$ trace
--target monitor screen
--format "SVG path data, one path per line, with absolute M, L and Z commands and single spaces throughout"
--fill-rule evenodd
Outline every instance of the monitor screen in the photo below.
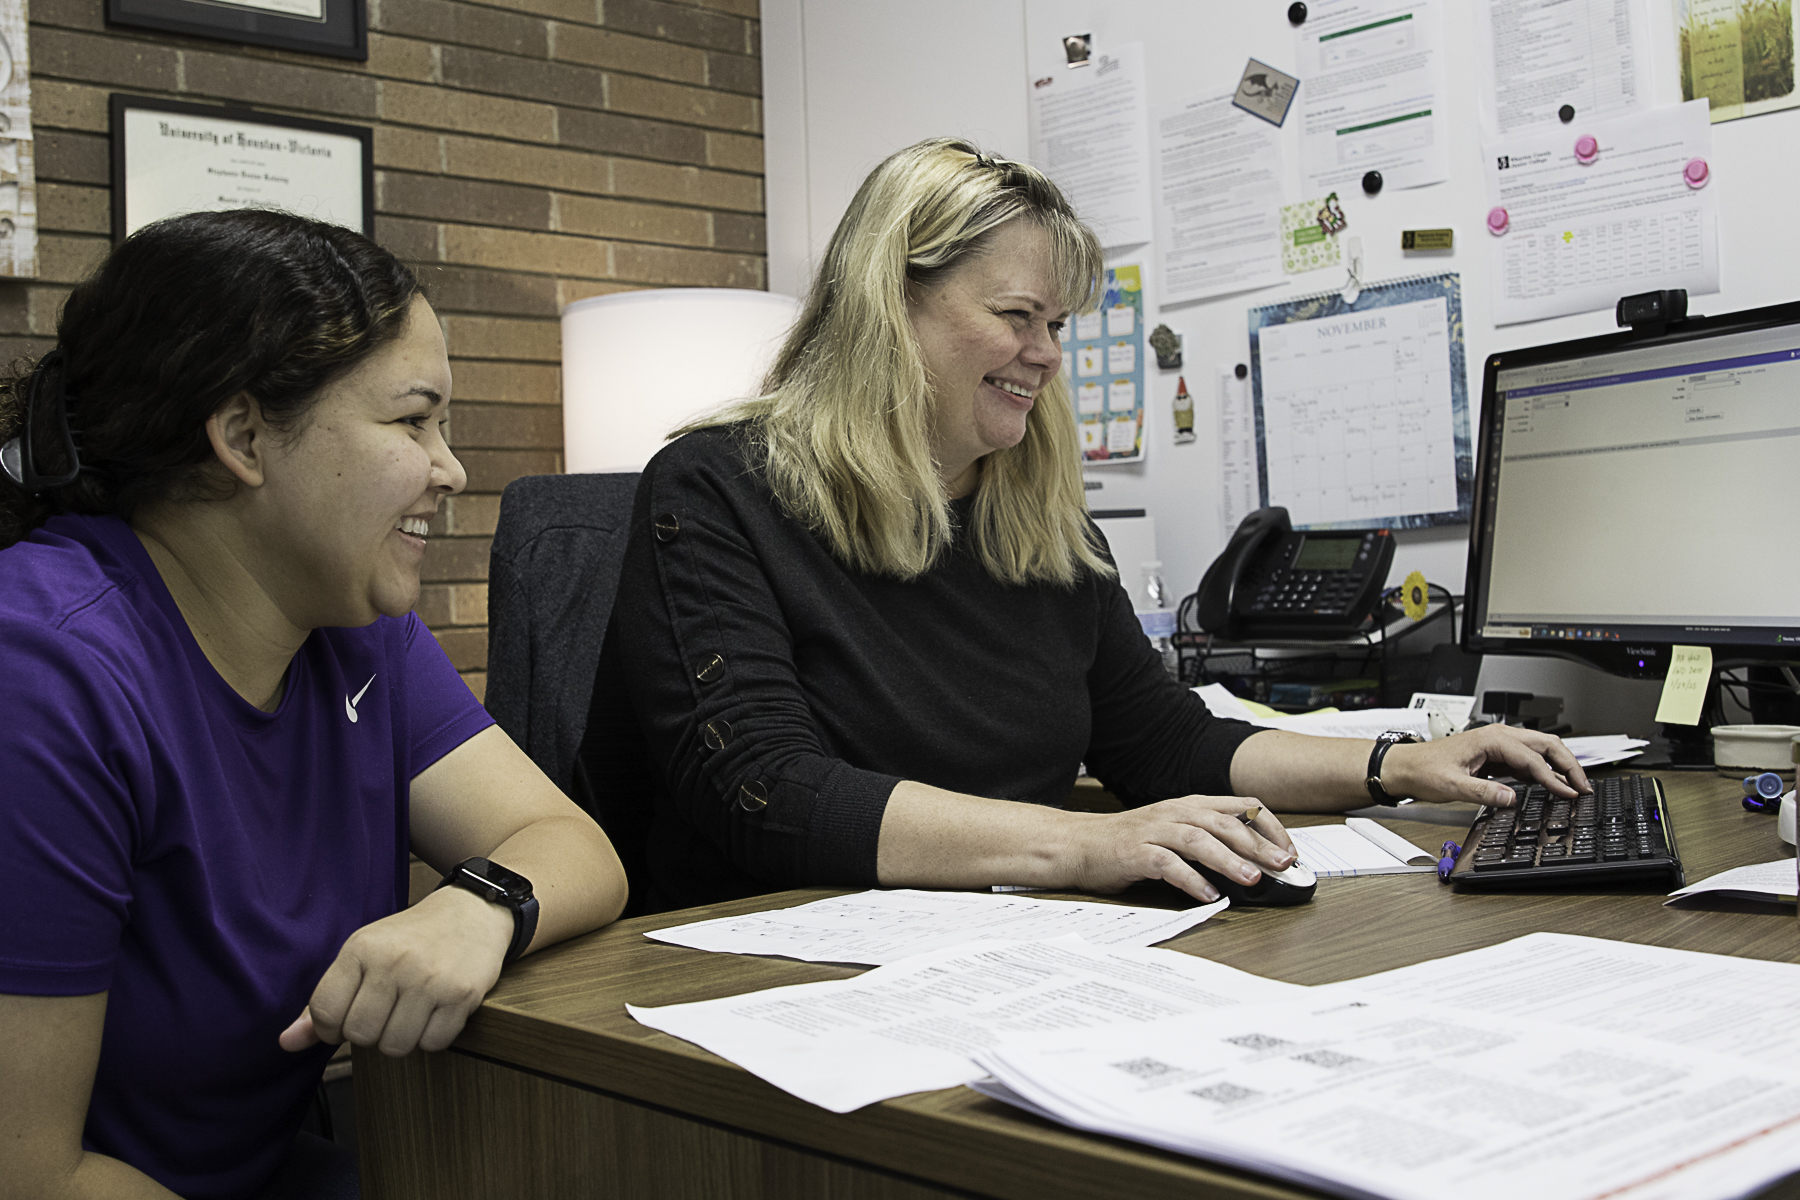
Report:
M 1717 659 L 1800 659 L 1800 382 L 1800 304 L 1694 320 L 1652 338 L 1632 332 L 1489 356 L 1485 371 L 1475 518 L 1471 534 L 1465 645 L 1485 653 L 1558 653 L 1628 674 L 1662 674 L 1669 644 L 1711 645 Z

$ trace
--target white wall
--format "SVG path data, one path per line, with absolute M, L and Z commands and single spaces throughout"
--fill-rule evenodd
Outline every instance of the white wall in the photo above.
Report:
M 926 136 L 961 133 L 1009 156 L 1026 156 L 1029 78 L 1061 69 L 1061 35 L 1092 31 L 1097 51 L 1131 40 L 1144 43 L 1150 108 L 1231 90 L 1248 56 L 1291 70 L 1296 42 L 1282 3 L 1241 4 L 1218 0 L 926 0 L 899 6 L 860 0 L 765 0 L 763 27 L 771 287 L 798 294 L 857 182 L 883 155 Z M 1498 328 L 1493 327 L 1470 0 L 1444 0 L 1452 179 L 1442 185 L 1341 198 L 1366 255 L 1365 281 L 1452 270 L 1462 277 L 1472 419 L 1478 412 L 1482 360 L 1491 352 L 1608 332 L 1615 327 L 1610 311 Z M 1792 212 L 1800 187 L 1800 109 L 1715 125 L 1711 163 L 1719 196 L 1722 292 L 1692 299 L 1692 312 L 1719 313 L 1794 299 L 1800 292 Z M 1089 496 L 1096 508 L 1144 507 L 1154 518 L 1169 585 L 1185 594 L 1224 544 L 1216 447 L 1208 437 L 1182 448 L 1171 444 L 1174 376 L 1152 370 L 1148 462 L 1088 471 L 1103 487 Z M 1216 428 L 1215 366 L 1248 360 L 1247 308 L 1291 295 L 1339 287 L 1345 271 L 1338 268 L 1296 278 L 1291 285 L 1160 310 L 1154 316 L 1185 336 L 1185 374 L 1201 431 Z M 1647 729 L 1656 685 L 1602 679 L 1596 672 L 1537 660 L 1494 661 L 1483 684 L 1564 693 L 1578 722 Z M 1467 527 L 1402 533 L 1392 579 L 1417 569 L 1460 594 L 1463 588 Z M 1672 0 L 1648 0 L 1656 104 L 1676 101 Z M 1453 227 L 1457 245 L 1452 256 L 1409 258 L 1398 250 L 1401 229 Z M 1297 161 L 1297 119 L 1286 125 L 1289 200 L 1302 199 Z M 1156 304 L 1155 262 L 1144 248 L 1148 298 Z M 1547 569 L 1576 569 L 1579 564 L 1547 563 Z

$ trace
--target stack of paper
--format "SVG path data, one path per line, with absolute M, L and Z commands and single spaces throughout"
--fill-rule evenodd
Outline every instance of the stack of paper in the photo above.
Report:
M 1679 900 L 1693 895 L 1708 894 L 1728 898 L 1794 903 L 1798 898 L 1796 863 L 1793 858 L 1783 858 L 1770 863 L 1749 865 L 1726 871 L 1671 893 L 1666 905 L 1673 905 Z
M 1421 737 L 1427 736 L 1429 714 L 1425 709 L 1377 708 L 1348 711 L 1326 709 L 1298 715 L 1268 717 L 1255 712 L 1221 685 L 1214 682 L 1194 690 L 1214 715 L 1248 722 L 1265 728 L 1280 729 L 1316 736 L 1372 738 L 1382 732 L 1394 730 L 1414 732 Z
M 1278 1000 L 1306 990 L 1172 951 L 1099 948 L 1072 937 L 1050 942 L 987 942 L 927 953 L 848 979 L 781 987 L 736 997 L 652 1008 L 626 1007 L 635 1020 L 710 1050 L 793 1095 L 838 1113 L 896 1096 L 972 1082 L 984 1074 L 971 1057 L 1013 1034 L 1052 1032 L 1067 1038 L 1100 1027 L 1191 1015 L 1244 1002 Z
M 1636 756 L 1649 744 L 1646 740 L 1634 738 L 1627 735 L 1600 735 L 1592 736 L 1563 738 L 1564 743 L 1576 756 L 1578 763 L 1584 767 L 1601 765 L 1625 760 Z
M 628 1010 L 640 1022 L 704 1046 L 790 1093 L 839 1113 L 913 1091 L 963 1084 L 1076 1128 L 1113 1134 L 1353 1197 L 1560 1200 L 1720 1200 L 1745 1195 L 1800 1168 L 1800 966 L 1555 934 L 1534 934 L 1508 943 L 1326 987 L 1303 989 L 1167 950 L 1095 947 L 1073 936 L 1050 942 L 989 942 L 933 951 L 848 979 L 805 984 L 705 1002 Z M 1721 1004 L 1756 1020 L 1721 1019 Z
M 1011 895 L 899 889 L 876 890 L 818 901 L 793 908 L 699 922 L 647 932 L 650 939 L 707 951 L 778 956 L 813 961 L 883 965 L 923 953 L 985 940 L 1046 941 L 1072 935 L 1094 945 L 1145 947 L 1173 938 L 1229 906 L 1228 899 L 1180 911 L 1096 903 L 1057 901 Z
M 1334 991 L 1273 1005 L 1243 1006 L 1196 1020 L 1169 1020 L 1069 1037 L 1015 1038 L 975 1056 L 1005 1089 L 976 1088 L 1000 1099 L 1017 1099 L 1062 1123 L 1236 1166 L 1348 1197 L 1581 1200 L 1597 1196 L 1725 1197 L 1800 1167 L 1800 1089 L 1777 1067 L 1626 1035 L 1495 1014 Z

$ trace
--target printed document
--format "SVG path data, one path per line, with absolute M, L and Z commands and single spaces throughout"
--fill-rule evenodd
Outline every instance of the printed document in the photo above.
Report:
M 1217 384 L 1220 419 L 1219 449 L 1224 498 L 1222 511 L 1224 536 L 1227 540 L 1247 515 L 1261 506 L 1260 478 L 1257 463 L 1254 411 L 1248 379 L 1237 379 L 1234 365 L 1217 368 Z
M 1168 1020 L 1056 1037 L 1014 1038 L 977 1054 L 978 1063 L 1032 1106 L 1072 1125 L 1275 1176 L 1340 1195 L 1408 1200 L 1578 1200 L 1733 1196 L 1744 1180 L 1773 1179 L 1800 1165 L 1800 1088 L 1787 1069 L 1639 1038 L 1515 1017 L 1317 990 L 1309 997 L 1273 1005 L 1241 1005 L 1204 1020 Z
M 1357 189 L 1366 170 L 1380 170 L 1387 188 L 1410 188 L 1443 181 L 1450 177 L 1440 0 L 1315 0 L 1297 35 L 1303 193 L 1310 196 Z
M 721 918 L 647 932 L 652 940 L 713 952 L 780 956 L 809 961 L 884 965 L 919 954 L 982 940 L 1043 941 L 1074 935 L 1093 945 L 1144 947 L 1173 938 L 1227 907 L 1225 900 L 1181 911 L 981 893 L 898 889 L 869 891 L 745 916 Z
M 1233 106 L 1230 94 L 1161 108 L 1153 114 L 1157 247 L 1160 258 L 1161 302 L 1164 306 L 1284 282 L 1279 224 L 1284 168 L 1280 129 Z
M 1480 90 L 1482 125 L 1489 137 L 1548 125 L 1571 130 L 1592 120 L 1642 110 L 1651 102 L 1649 21 L 1643 0 L 1476 0 L 1474 21 L 1478 64 L 1483 76 Z M 1561 124 L 1558 111 L 1566 104 L 1577 114 L 1572 125 Z
M 1442 296 L 1333 316 L 1268 325 L 1259 331 L 1263 447 L 1269 503 L 1288 507 L 1293 525 L 1304 526 L 1383 519 L 1399 514 L 1441 513 L 1458 509 L 1448 303 Z
M 1749 865 L 1725 871 L 1671 893 L 1667 905 L 1692 895 L 1709 894 L 1729 898 L 1743 898 L 1768 901 L 1795 901 L 1800 887 L 1797 883 L 1795 858 L 1789 857 L 1769 863 Z
M 1792 1079 L 1800 1069 L 1800 965 L 1672 949 L 1555 933 L 1535 933 L 1498 945 L 1332 985 L 1326 988 L 1403 1002 L 1422 1001 L 1491 1014 L 1508 1014 L 1557 1022 L 1581 1029 L 1638 1035 L 1658 1042 L 1739 1057 L 1777 1067 Z M 1739 1014 L 1754 1014 L 1752 1019 L 1732 1019 Z
M 1266 728 L 1281 729 L 1313 736 L 1370 738 L 1389 730 L 1414 732 L 1422 738 L 1428 735 L 1428 711 L 1424 709 L 1374 708 L 1346 712 L 1329 708 L 1303 714 L 1273 717 L 1258 715 L 1220 684 L 1215 683 L 1192 689 L 1214 715 L 1244 721 Z
M 1683 178 L 1689 160 L 1711 156 L 1711 131 L 1705 99 L 1678 106 L 1579 125 L 1599 141 L 1598 159 L 1584 166 L 1573 157 L 1576 134 L 1566 127 L 1503 136 L 1488 143 L 1485 158 L 1489 207 L 1504 208 L 1510 221 L 1507 232 L 1489 240 L 1495 323 L 1504 324 L 1613 308 L 1622 296 L 1654 290 L 1686 287 L 1691 297 L 1719 291 L 1716 203 L 1718 183 L 1692 190 Z
M 859 977 L 775 988 L 736 997 L 652 1008 L 626 1007 L 635 1020 L 705 1048 L 803 1100 L 841 1114 L 893 1096 L 967 1083 L 983 1075 L 970 1056 L 1011 1034 L 1053 1032 L 1065 1038 L 1079 1030 L 1179 1016 L 1196 1025 L 1210 1024 L 1212 1010 L 1306 993 L 1303 987 L 1265 979 L 1175 951 L 1098 947 L 1070 938 L 1049 942 L 985 942 L 932 952 L 873 970 Z
M 1032 162 L 1054 180 L 1072 205 L 1108 249 L 1149 242 L 1153 237 L 1148 128 L 1142 46 L 1132 42 L 1097 56 L 1089 67 L 1073 71 L 1060 70 L 1031 83 L 1029 109 Z

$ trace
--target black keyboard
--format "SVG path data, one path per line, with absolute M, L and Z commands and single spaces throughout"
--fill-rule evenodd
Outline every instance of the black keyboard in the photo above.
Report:
M 1618 775 L 1593 779 L 1594 794 L 1564 800 L 1538 785 L 1515 785 L 1516 807 L 1509 809 L 1484 808 L 1473 824 L 1449 880 L 1462 889 L 1510 889 L 1643 880 L 1659 881 L 1673 891 L 1685 882 L 1662 789 L 1656 780 L 1640 775 Z

